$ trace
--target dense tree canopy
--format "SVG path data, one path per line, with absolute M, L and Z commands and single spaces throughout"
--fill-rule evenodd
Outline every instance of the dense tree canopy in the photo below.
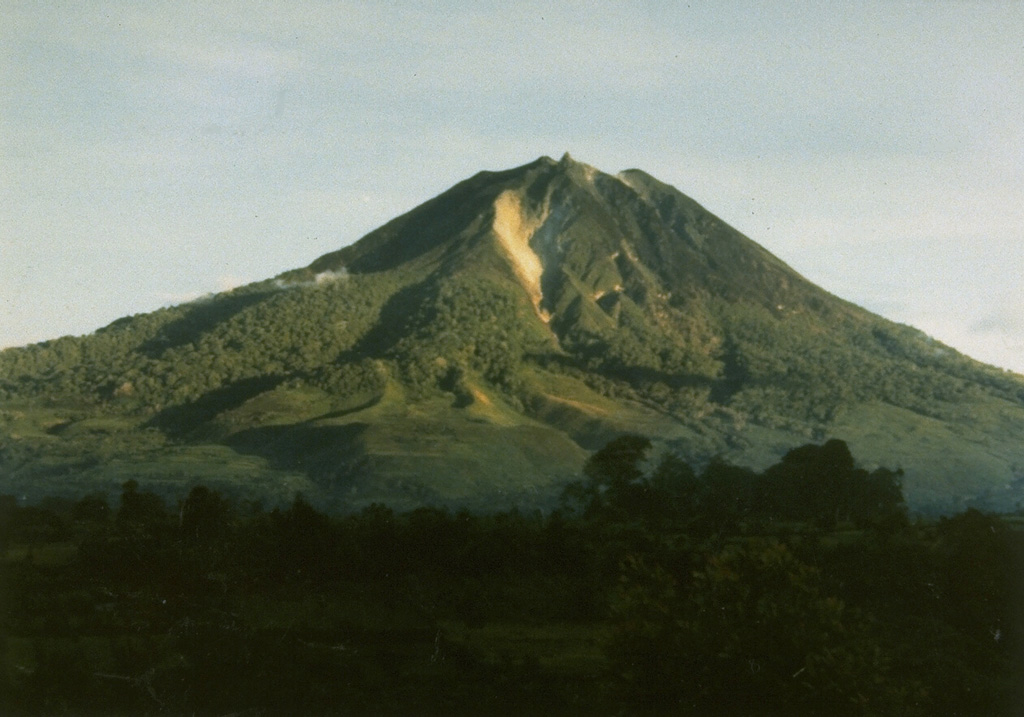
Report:
M 844 489 L 837 500 L 816 497 L 816 491 L 865 481 L 868 496 L 887 495 L 881 516 L 903 515 L 894 473 L 878 492 L 841 442 L 801 446 L 761 473 L 718 462 L 697 473 L 677 455 L 653 456 L 647 439 L 627 434 L 595 452 L 567 504 L 582 510 L 481 515 L 432 507 L 401 513 L 379 504 L 347 516 L 328 516 L 300 496 L 270 512 L 197 484 L 173 507 L 129 480 L 111 509 L 103 494 L 24 507 L 14 498 L 0 499 L 0 709 L 11 714 L 224 714 L 249 710 L 265 713 L 712 714 L 904 715 L 959 714 L 1011 715 L 1020 703 L 1024 660 L 1024 537 L 1018 519 L 970 511 L 932 524 L 879 518 L 877 501 L 862 515 L 857 489 Z M 800 516 L 790 494 L 795 485 L 816 508 Z
M 611 442 L 591 456 L 584 469 L 585 480 L 569 485 L 564 498 L 582 507 L 585 515 L 640 520 L 653 525 L 661 521 L 687 520 L 712 531 L 733 527 L 741 520 L 812 522 L 830 528 L 840 521 L 871 525 L 906 522 L 906 509 L 900 485 L 901 472 L 880 468 L 871 473 L 857 467 L 846 443 L 835 438 L 822 445 L 810 444 L 791 450 L 778 462 L 760 473 L 713 459 L 699 476 L 676 454 L 666 452 L 653 470 L 645 465 L 652 444 L 645 438 L 628 434 Z

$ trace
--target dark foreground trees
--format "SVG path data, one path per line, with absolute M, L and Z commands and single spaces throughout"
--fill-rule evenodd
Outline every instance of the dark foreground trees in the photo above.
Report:
M 301 498 L 274 511 L 232 504 L 210 489 L 196 486 L 173 508 L 130 482 L 116 502 L 101 496 L 28 508 L 2 500 L 4 550 L 0 574 L 0 710 L 5 714 L 99 713 L 104 714 L 609 714 L 1012 714 L 1022 695 L 1024 535 L 1014 522 L 973 511 L 932 524 L 907 522 L 895 473 L 865 474 L 839 442 L 797 449 L 762 474 L 715 462 L 699 473 L 673 455 L 652 463 L 645 439 L 626 436 L 596 453 L 565 508 L 547 515 L 512 513 L 484 516 L 429 507 L 401 514 L 379 505 L 345 517 L 329 517 Z
M 612 617 L 614 628 L 609 646 L 610 689 L 619 704 L 642 704 L 655 713 L 680 711 L 698 714 L 810 714 L 833 715 L 885 714 L 900 715 L 928 714 L 929 692 L 922 675 L 902 674 L 894 661 L 894 654 L 877 640 L 875 619 L 838 597 L 817 568 L 802 561 L 783 542 L 758 539 L 728 546 L 705 557 L 701 568 L 681 578 L 645 560 L 627 559 L 613 602 Z
M 646 468 L 652 443 L 643 437 L 628 434 L 611 442 L 591 456 L 584 469 L 585 479 L 569 486 L 564 493 L 568 502 L 579 507 L 585 517 L 617 521 L 639 520 L 651 527 L 678 528 L 687 521 L 692 530 L 709 532 L 736 531 L 740 521 L 799 522 L 830 529 L 841 521 L 858 525 L 895 528 L 906 523 L 906 509 L 900 484 L 902 472 L 880 468 L 871 473 L 857 467 L 846 443 L 835 438 L 820 446 L 812 444 L 791 450 L 778 463 L 759 473 L 714 459 L 699 476 L 678 455 L 666 453 L 652 470 Z

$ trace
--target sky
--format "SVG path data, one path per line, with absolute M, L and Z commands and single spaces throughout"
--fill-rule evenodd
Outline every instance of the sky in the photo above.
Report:
M 1024 372 L 1024 2 L 591 2 L 335 2 L 304 0 L 272 2 L 0 2 L 0 347 L 88 333 L 122 316 L 153 310 L 304 266 L 483 169 L 504 169 L 565 152 L 608 173 L 637 167 L 680 189 L 827 290 L 893 320 L 912 325 L 978 360 Z

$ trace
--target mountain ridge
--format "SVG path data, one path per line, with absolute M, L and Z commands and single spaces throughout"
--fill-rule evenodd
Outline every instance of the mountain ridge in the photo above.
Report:
M 625 432 L 640 432 L 700 463 L 717 456 L 764 467 L 798 443 L 841 437 L 869 464 L 903 464 L 909 501 L 920 510 L 946 510 L 969 504 L 1011 507 L 1024 497 L 1024 381 L 968 359 L 913 329 L 884 320 L 817 287 L 772 254 L 672 187 L 636 169 L 608 175 L 565 154 L 559 161 L 546 156 L 510 170 L 479 172 L 348 245 L 295 270 L 199 302 L 119 320 L 88 337 L 66 338 L 0 353 L 0 490 L 64 486 L 109 488 L 134 471 L 167 488 L 200 480 L 275 499 L 297 488 L 341 510 L 379 500 L 396 504 L 549 505 L 563 483 L 576 476 L 588 451 Z

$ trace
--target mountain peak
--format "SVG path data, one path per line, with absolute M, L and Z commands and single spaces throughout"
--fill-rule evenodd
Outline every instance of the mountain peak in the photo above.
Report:
M 289 496 L 299 488 L 351 507 L 382 501 L 410 506 L 427 502 L 545 501 L 580 470 L 587 452 L 626 432 L 641 432 L 699 462 L 716 455 L 760 466 L 810 437 L 842 436 L 864 461 L 903 463 L 910 504 L 925 508 L 963 499 L 1008 506 L 1024 498 L 1024 385 L 828 294 L 681 192 L 637 169 L 607 175 L 565 153 L 558 162 L 546 155 L 518 168 L 476 174 L 348 245 L 301 269 L 195 304 L 122 320 L 88 337 L 0 353 L 0 492 L 26 491 L 52 474 L 75 476 L 85 491 L 123 482 L 125 467 L 163 482 L 179 479 L 183 456 L 202 462 L 206 475 Z M 964 422 L 963 400 L 994 429 L 983 434 Z M 46 409 L 19 419 L 23 407 L 45 397 Z M 95 438 L 118 425 L 109 441 Z
M 560 159 L 556 160 L 548 155 L 543 155 L 536 160 L 521 168 L 531 168 L 543 165 L 565 169 L 576 167 L 586 167 L 590 166 L 575 159 L 568 150 L 562 154 Z

